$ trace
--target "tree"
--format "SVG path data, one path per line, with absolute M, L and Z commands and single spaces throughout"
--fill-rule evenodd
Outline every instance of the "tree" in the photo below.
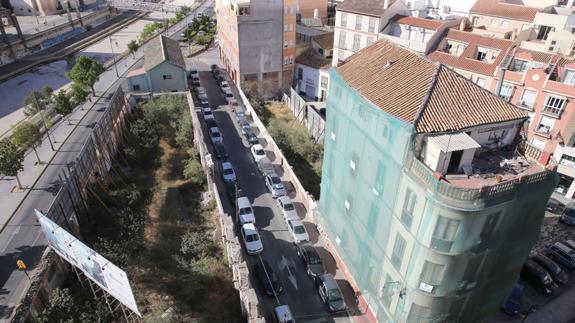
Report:
M 86 89 L 86 88 L 81 85 L 77 83 L 72 83 L 71 90 L 71 96 L 74 102 L 74 106 L 82 103 L 85 102 L 88 97 L 89 93 Z
M 42 89 L 42 94 L 44 99 L 50 99 L 53 94 L 54 91 L 52 87 L 45 85 Z
M 135 57 L 135 52 L 138 50 L 139 46 L 137 42 L 138 41 L 132 40 L 127 45 L 129 51 L 133 56 L 134 59 Z
M 64 90 L 60 90 L 54 97 L 54 108 L 53 106 L 54 112 L 55 112 L 65 117 L 70 114 L 73 110 L 73 106 L 71 102 L 69 97 Z M 71 121 L 67 118 L 68 122 L 69 125 Z
M 65 288 L 63 289 L 57 288 L 52 291 L 47 305 L 36 318 L 37 322 L 44 323 L 54 322 L 63 323 L 72 323 L 77 315 L 76 309 L 77 307 L 71 294 L 69 289 Z
M 15 176 L 17 180 L 19 188 L 22 189 L 22 186 L 17 173 L 23 169 L 24 153 L 26 153 L 6 137 L 0 141 L 0 173 L 1 173 L 7 176 Z
M 42 136 L 40 130 L 38 126 L 28 121 L 24 121 L 19 124 L 13 129 L 12 138 L 12 142 L 24 150 L 32 148 L 37 158 L 39 164 L 42 163 L 37 152 L 36 146 L 42 143 Z
M 76 63 L 74 66 L 66 75 L 72 81 L 81 85 L 85 88 L 90 88 L 94 96 L 96 95 L 94 85 L 99 79 L 100 74 L 105 71 L 104 65 L 92 58 L 84 56 L 80 56 L 76 58 Z
M 33 90 L 31 91 L 30 91 L 25 99 L 25 103 L 26 107 L 24 109 L 24 113 L 26 116 L 30 116 L 34 115 L 40 111 L 41 110 L 45 108 L 45 107 L 42 100 L 43 96 L 42 92 L 37 91 Z

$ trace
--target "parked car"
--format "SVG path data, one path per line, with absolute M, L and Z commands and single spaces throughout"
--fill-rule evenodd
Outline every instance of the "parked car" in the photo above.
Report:
M 263 176 L 267 175 L 269 173 L 274 173 L 275 175 L 275 170 L 273 165 L 271 161 L 266 157 L 261 159 L 257 162 L 258 171 L 259 170 L 262 174 Z
M 333 275 L 329 274 L 325 274 L 318 277 L 316 281 L 318 286 L 318 292 L 322 300 L 326 305 L 330 312 L 340 312 L 346 310 L 346 305 L 341 292 Z
M 246 248 L 246 252 L 250 255 L 255 255 L 261 253 L 263 250 L 263 245 L 260 238 L 258 231 L 253 223 L 247 223 L 241 226 L 241 233 L 242 239 Z
M 516 284 L 513 289 L 505 304 L 502 306 L 502 310 L 507 314 L 514 316 L 519 314 L 519 311 L 521 303 L 521 299 L 523 294 L 524 289 L 524 285 Z
M 291 217 L 285 219 L 288 230 L 293 240 L 296 245 L 300 243 L 309 241 L 309 236 L 302 221 L 298 218 Z
M 190 75 L 192 78 L 195 77 L 199 77 L 199 71 L 196 69 L 191 69 L 190 71 Z
M 263 158 L 266 157 L 266 153 L 263 147 L 259 144 L 254 144 L 250 149 L 252 155 L 256 163 Z
M 547 248 L 548 253 L 550 258 L 569 269 L 575 269 L 575 251 L 563 243 L 557 242 Z
M 200 106 L 203 107 L 209 107 L 209 102 L 207 96 L 203 95 L 202 96 L 198 98 L 200 102 Z
M 575 250 L 575 241 L 573 240 L 568 240 L 564 241 L 564 243 L 565 245 L 573 250 Z
M 232 202 L 236 200 L 236 196 L 237 182 L 225 182 L 225 185 L 226 193 L 230 201 L 232 201 Z M 235 207 L 235 204 L 234 205 Z
M 259 140 L 257 136 L 253 131 L 254 130 L 249 130 L 251 131 L 247 131 L 244 135 L 249 144 L 252 145 L 259 144 Z
M 218 78 L 220 75 L 221 74 L 219 69 L 215 68 L 217 69 L 213 69 L 212 72 L 212 74 L 215 79 L 219 79 Z
M 230 89 L 229 83 L 226 81 L 221 81 L 220 84 L 221 91 L 224 92 L 227 90 L 229 91 Z
M 229 106 L 232 110 L 237 108 L 238 107 L 238 103 L 236 99 L 235 98 L 231 98 L 227 100 Z
M 316 277 L 320 276 L 326 273 L 326 270 L 324 266 L 321 258 L 314 247 L 308 244 L 299 244 L 297 247 L 297 254 L 301 259 L 304 265 L 306 272 L 309 276 Z
M 265 293 L 269 296 L 274 296 L 278 295 L 283 291 L 283 287 L 278 276 L 276 274 L 266 260 L 262 259 L 254 264 L 254 273 L 259 283 L 262 287 Z
M 276 323 L 295 323 L 295 321 L 288 305 L 282 305 L 274 308 L 274 314 L 276 321 Z
M 208 129 L 215 127 L 218 127 L 217 122 L 216 123 L 215 119 L 207 119 L 209 120 L 205 120 L 205 122 L 207 126 Z
M 230 102 L 235 101 L 235 99 L 232 92 L 230 90 L 226 90 L 225 92 L 224 90 L 224 95 L 227 103 L 230 104 Z
M 218 142 L 223 142 L 223 138 L 219 130 L 219 128 L 215 127 L 211 128 L 210 129 L 210 138 L 213 143 Z
M 192 86 L 195 88 L 202 86 L 201 85 L 199 78 L 192 78 Z
M 277 202 L 279 207 L 282 212 L 284 219 L 292 218 L 294 219 L 299 218 L 297 214 L 297 212 L 291 200 L 288 196 L 282 196 L 277 198 Z
M 226 149 L 224 144 L 221 142 L 215 142 L 213 143 L 216 156 L 217 158 L 221 160 L 226 160 L 229 156 Z
M 222 162 L 221 165 L 222 176 L 225 182 L 226 181 L 236 181 L 236 175 L 231 163 L 229 162 Z
M 235 115 L 237 120 L 241 119 L 242 118 L 246 118 L 246 110 L 244 108 L 238 107 L 240 108 L 235 109 Z
M 214 116 L 212 110 L 208 107 L 206 108 L 202 108 L 202 110 L 203 116 L 205 120 L 212 119 L 214 119 Z
M 268 189 L 272 194 L 273 197 L 275 198 L 286 195 L 286 191 L 284 187 L 283 183 L 280 177 L 274 172 L 269 172 L 271 173 L 266 173 L 264 176 L 264 181 Z
M 532 259 L 538 264 L 548 271 L 555 282 L 559 284 L 566 284 L 568 281 L 568 276 L 566 272 L 555 262 L 547 257 L 541 254 L 536 254 Z
M 562 213 L 560 218 L 561 222 L 562 222 L 569 225 L 574 225 L 575 223 L 575 203 L 571 202 L 564 209 Z
M 196 94 L 200 95 L 201 94 L 206 94 L 205 88 L 204 88 L 200 86 L 201 87 L 196 87 L 195 90 L 196 90 Z
M 247 197 L 238 197 L 236 201 L 237 210 L 238 218 L 240 225 L 243 225 L 247 223 L 255 223 L 256 221 L 253 209 L 249 200 Z
M 550 295 L 554 293 L 558 288 L 551 276 L 545 269 L 530 259 L 528 259 L 523 266 L 521 272 L 521 278 L 530 284 L 538 291 L 543 294 Z
M 238 123 L 240 127 L 241 134 L 244 135 L 247 133 L 245 132 L 252 131 L 251 126 L 247 120 L 245 119 L 240 119 Z

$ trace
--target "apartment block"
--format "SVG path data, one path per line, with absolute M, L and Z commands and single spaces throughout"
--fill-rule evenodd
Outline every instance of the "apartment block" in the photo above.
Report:
M 320 229 L 329 239 L 338 263 L 344 271 L 372 320 L 382 322 L 478 322 L 497 310 L 507 298 L 532 247 L 537 240 L 547 201 L 557 182 L 555 163 L 543 163 L 541 152 L 522 139 L 519 133 L 528 117 L 526 112 L 483 89 L 453 70 L 382 39 L 350 58 L 336 69 L 331 68 L 320 199 L 314 214 L 320 221 Z
M 476 1 L 477 0 L 405 0 L 405 2 L 411 11 L 413 16 L 424 18 L 427 17 L 444 20 L 454 19 L 468 16 L 469 11 Z
M 515 35 L 532 27 L 537 13 L 546 10 L 539 7 L 530 7 L 514 2 L 503 0 L 477 0 L 470 10 L 469 20 L 470 20 L 475 33 L 482 34 L 491 37 L 510 39 Z
M 265 96 L 275 95 L 279 90 L 291 84 L 295 59 L 295 37 L 297 0 L 216 0 L 216 7 L 218 26 L 218 34 L 220 41 L 220 58 L 222 66 L 228 71 L 235 82 L 245 88 L 255 90 Z

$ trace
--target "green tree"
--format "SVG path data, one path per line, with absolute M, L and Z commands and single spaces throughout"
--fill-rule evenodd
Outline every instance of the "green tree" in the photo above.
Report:
M 76 63 L 74 66 L 66 75 L 72 81 L 81 85 L 85 88 L 90 88 L 94 96 L 96 95 L 94 85 L 99 79 L 100 74 L 105 71 L 104 65 L 92 58 L 84 56 L 80 56 L 76 58 Z
M 24 121 L 19 124 L 13 129 L 12 138 L 12 142 L 18 146 L 23 150 L 28 150 L 26 149 L 32 148 L 37 158 L 39 164 L 42 163 L 36 149 L 37 145 L 41 144 L 42 140 L 42 136 L 40 130 L 38 126 L 28 121 Z
M 54 108 L 53 106 L 54 112 L 55 112 L 61 115 L 64 117 L 68 116 L 73 110 L 73 106 L 69 97 L 64 90 L 60 90 L 54 97 Z M 68 124 L 70 124 L 70 122 L 69 117 L 67 118 Z
M 205 178 L 202 166 L 200 162 L 196 157 L 192 156 L 189 159 L 185 161 L 183 173 L 184 177 L 194 184 L 200 186 L 202 186 L 205 182 Z
M 81 85 L 77 83 L 72 83 L 71 89 L 71 93 L 70 93 L 75 105 L 81 104 L 81 103 L 85 102 L 89 95 L 89 93 L 86 89 L 86 88 Z
M 42 93 L 38 91 L 33 90 L 28 93 L 28 94 L 25 99 L 25 104 L 24 113 L 26 116 L 30 116 L 34 115 L 45 108 L 43 100 L 43 95 Z
M 65 288 L 64 289 L 56 288 L 51 293 L 47 306 L 40 312 L 36 318 L 37 322 L 44 323 L 74 323 L 74 318 L 78 316 L 77 307 L 71 294 L 69 289 Z
M 52 87 L 45 85 L 42 89 L 42 94 L 44 99 L 50 99 L 53 94 L 54 91 Z
M 7 176 L 15 176 L 17 180 L 19 188 L 22 189 L 22 186 L 18 176 L 18 172 L 22 170 L 23 166 L 24 156 L 25 152 L 7 138 L 5 138 L 0 141 L 0 173 L 1 173 Z
M 133 56 L 134 59 L 135 57 L 135 52 L 138 50 L 139 46 L 139 45 L 136 40 L 132 40 L 128 43 L 127 47 L 129 51 Z

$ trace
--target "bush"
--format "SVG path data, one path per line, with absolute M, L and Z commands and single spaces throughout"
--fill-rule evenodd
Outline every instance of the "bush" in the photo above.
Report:
M 203 186 L 205 183 L 205 175 L 201 164 L 199 160 L 195 157 L 191 157 L 185 161 L 183 173 L 184 177 L 188 180 L 195 185 L 199 186 Z

